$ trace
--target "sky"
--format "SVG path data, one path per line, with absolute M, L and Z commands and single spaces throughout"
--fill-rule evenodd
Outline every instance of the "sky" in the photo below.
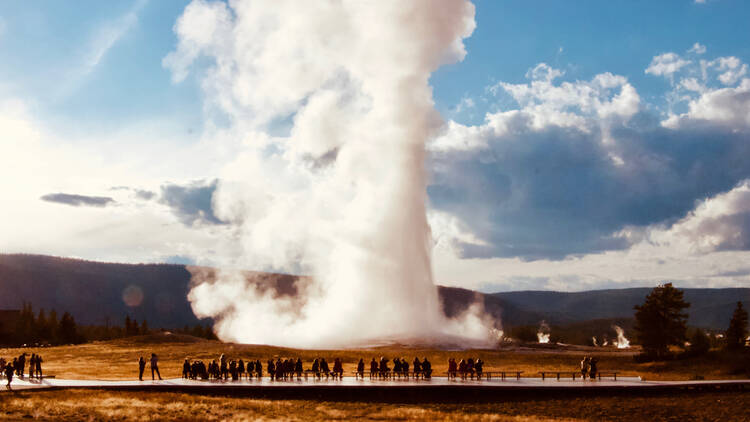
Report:
M 684 287 L 750 287 L 750 53 L 750 3 L 730 0 L 620 1 L 528 1 L 475 0 L 474 31 L 463 40 L 464 56 L 437 69 L 428 80 L 442 124 L 427 142 L 427 216 L 432 232 L 432 266 L 436 283 L 488 291 L 543 289 L 569 291 L 654 285 L 668 281 Z M 251 201 L 225 201 L 242 177 L 265 195 L 297 189 L 309 180 L 276 170 L 277 148 L 296 134 L 304 107 L 278 85 L 238 73 L 253 51 L 252 41 L 226 50 L 205 38 L 223 39 L 241 2 L 135 0 L 107 2 L 81 0 L 72 5 L 62 2 L 2 2 L 0 11 L 0 252 L 38 253 L 105 261 L 186 263 L 305 273 L 304 259 L 288 249 L 247 261 L 239 247 L 275 250 L 276 242 L 248 244 L 247 228 L 257 217 Z M 264 162 L 237 161 L 254 139 L 267 139 Z M 188 8 L 216 13 L 216 28 L 194 28 Z M 314 168 L 338 157 L 322 155 L 314 160 Z M 290 243 L 280 232 L 279 243 Z

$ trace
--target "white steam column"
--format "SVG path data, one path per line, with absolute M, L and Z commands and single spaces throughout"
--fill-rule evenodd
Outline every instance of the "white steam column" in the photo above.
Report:
M 459 336 L 485 342 L 490 334 L 478 307 L 455 321 L 444 318 L 433 281 L 430 255 L 432 240 L 426 217 L 425 145 L 443 123 L 433 106 L 429 75 L 443 64 L 459 61 L 466 55 L 462 40 L 474 31 L 474 7 L 468 0 L 377 0 L 305 1 L 287 0 L 215 2 L 195 0 L 186 9 L 174 27 L 179 40 L 177 49 L 163 60 L 177 82 L 184 78 L 200 57 L 208 58 L 209 68 L 198 72 L 208 105 L 228 118 L 231 127 L 212 134 L 217 147 L 237 150 L 221 174 L 219 188 L 213 199 L 218 217 L 236 227 L 236 237 L 220 247 L 231 267 L 300 272 L 314 276 L 297 298 L 281 297 L 255 287 L 236 271 L 224 271 L 214 280 L 196 271 L 189 297 L 196 315 L 215 317 L 217 334 L 224 340 L 304 347 L 342 346 L 380 339 L 435 339 Z

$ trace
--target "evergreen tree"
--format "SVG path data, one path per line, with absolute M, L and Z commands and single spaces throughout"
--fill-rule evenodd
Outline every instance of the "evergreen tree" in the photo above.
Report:
M 656 359 L 663 359 L 669 355 L 669 345 L 677 345 L 683 347 L 686 339 L 686 322 L 688 315 L 682 311 L 691 305 L 683 300 L 683 292 L 673 287 L 671 283 L 667 283 L 654 289 L 646 298 L 644 304 L 635 306 L 635 330 L 639 341 L 646 355 Z
M 742 303 L 738 300 L 737 306 L 734 312 L 728 328 L 726 332 L 726 347 L 729 349 L 739 349 L 744 348 L 748 332 L 747 328 L 748 326 L 748 313 L 743 307 Z
M 46 317 L 44 308 L 40 310 L 36 319 L 36 327 L 37 335 L 40 341 L 51 342 L 50 328 Z
M 59 335 L 59 325 L 56 311 L 53 309 L 50 313 L 47 319 L 47 323 L 49 332 L 49 341 L 52 345 L 56 343 Z
M 133 331 L 133 324 L 129 316 L 130 315 L 126 315 L 125 322 L 125 336 L 131 336 Z
M 149 328 L 146 320 L 144 319 L 141 324 L 140 330 L 140 334 L 148 334 L 149 332 Z
M 79 336 L 77 331 L 77 327 L 74 318 L 66 311 L 61 318 L 60 323 L 60 336 L 59 341 L 63 344 L 71 344 L 79 342 Z
M 690 355 L 697 356 L 705 355 L 710 349 L 711 345 L 711 341 L 704 331 L 700 329 L 695 329 L 690 339 L 690 345 L 688 350 Z

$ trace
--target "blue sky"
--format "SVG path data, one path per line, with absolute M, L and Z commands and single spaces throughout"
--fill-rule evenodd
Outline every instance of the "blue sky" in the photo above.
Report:
M 523 1 L 475 0 L 475 31 L 463 41 L 467 53 L 462 61 L 439 68 L 430 78 L 435 104 L 446 124 L 428 145 L 429 216 L 436 242 L 434 266 L 437 282 L 495 291 L 540 288 L 564 290 L 619 286 L 650 285 L 665 279 L 692 286 L 750 286 L 750 268 L 744 265 L 750 245 L 750 207 L 746 193 L 750 169 L 741 158 L 750 151 L 750 102 L 747 98 L 750 56 L 750 3 L 730 0 L 680 1 Z M 5 197 L 10 206 L 3 230 L 15 230 L 0 243 L 1 251 L 45 253 L 129 262 L 178 260 L 216 265 L 235 263 L 217 243 L 231 231 L 231 206 L 218 206 L 213 193 L 236 174 L 243 140 L 256 132 L 242 122 L 255 116 L 231 101 L 256 95 L 250 87 L 244 97 L 215 74 L 220 53 L 204 51 L 176 66 L 164 58 L 181 56 L 180 42 L 195 34 L 175 30 L 190 1 L 108 1 L 0 3 L 0 121 L 14 135 L 0 141 L 0 152 L 19 157 L 15 174 L 6 166 L 6 176 L 28 180 L 24 188 L 6 187 Z M 302 268 L 259 259 L 251 268 L 295 271 Z M 72 203 L 57 193 L 113 199 Z M 17 222 L 26 215 L 45 221 L 33 229 Z M 275 117 L 287 131 L 293 126 L 294 113 Z M 59 238 L 38 236 L 51 228 L 62 228 Z M 290 135 L 270 127 L 267 136 Z M 179 66 L 185 66 L 187 77 L 178 81 Z M 278 176 L 294 187 L 303 182 Z M 269 156 L 281 146 L 268 144 Z M 63 198 L 55 203 L 40 198 Z
M 62 126 L 104 128 L 150 117 L 156 114 L 164 115 L 193 130 L 201 130 L 195 123 L 201 119 L 201 93 L 194 77 L 181 84 L 170 84 L 170 73 L 160 62 L 176 45 L 176 37 L 171 27 L 189 2 L 181 1 L 117 2 L 81 1 L 74 6 L 63 2 L 50 2 L 41 7 L 23 2 L 5 2 L 0 8 L 4 36 L 0 37 L 0 51 L 4 60 L 0 72 L 4 91 L 33 99 L 43 113 Z M 462 62 L 440 68 L 432 77 L 437 108 L 446 115 L 465 97 L 478 98 L 483 96 L 487 87 L 499 81 L 524 82 L 526 71 L 542 61 L 565 71 L 565 80 L 588 79 L 599 73 L 610 72 L 626 76 L 650 102 L 659 103 L 669 83 L 642 72 L 653 56 L 668 51 L 683 51 L 700 41 L 713 55 L 738 57 L 747 63 L 750 52 L 750 31 L 746 29 L 750 8 L 747 2 L 727 0 L 654 2 L 650 1 L 580 1 L 573 6 L 567 1 L 536 2 L 481 0 L 475 2 L 477 29 L 465 42 L 468 54 Z M 118 26 L 126 15 L 134 10 L 138 18 L 108 49 L 99 63 L 84 76 L 78 76 L 101 34 Z M 487 109 L 499 106 L 478 101 L 474 116 L 460 116 L 463 123 L 480 123 Z

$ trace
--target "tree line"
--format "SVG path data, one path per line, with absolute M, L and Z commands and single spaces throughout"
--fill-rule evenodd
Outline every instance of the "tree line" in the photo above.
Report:
M 57 313 L 54 309 L 47 314 L 43 308 L 37 313 L 34 312 L 31 303 L 24 303 L 12 330 L 9 334 L 9 338 L 3 341 L 10 345 L 35 344 L 47 344 L 54 345 L 83 343 L 85 339 L 80 332 L 73 316 L 69 313 L 65 311 L 59 319 Z
M 674 353 L 670 350 L 671 346 L 681 348 L 686 356 L 696 356 L 708 353 L 714 342 L 704 330 L 697 328 L 693 330 L 692 334 L 688 335 L 687 322 L 688 315 L 685 311 L 691 305 L 683 300 L 683 292 L 669 283 L 655 287 L 646 298 L 643 304 L 635 306 L 635 323 L 634 327 L 638 341 L 644 352 L 636 358 L 640 360 L 664 360 L 674 357 Z M 744 308 L 742 302 L 738 301 L 731 320 L 722 340 L 723 348 L 730 351 L 742 351 L 747 350 L 748 325 L 748 313 Z
M 47 312 L 43 309 L 35 312 L 31 303 L 25 302 L 13 325 L 4 338 L 0 338 L 0 345 L 16 346 L 27 345 L 51 345 L 78 344 L 90 341 L 107 340 L 148 334 L 152 332 L 146 320 L 139 322 L 128 315 L 125 316 L 123 325 L 110 324 L 108 320 L 104 325 L 80 325 L 76 323 L 75 318 L 68 312 L 64 312 L 60 318 L 55 310 Z M 171 331 L 197 337 L 215 340 L 217 338 L 209 325 L 196 324 Z

